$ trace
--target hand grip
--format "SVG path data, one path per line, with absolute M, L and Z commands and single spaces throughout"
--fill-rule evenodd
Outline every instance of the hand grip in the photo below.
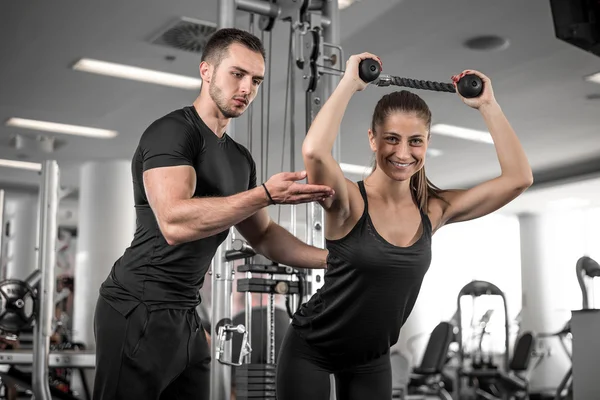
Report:
M 457 90 L 464 98 L 471 98 L 478 97 L 483 90 L 483 84 L 481 80 L 477 75 L 471 74 L 467 74 L 457 82 Z M 372 82 L 378 78 L 381 72 L 381 67 L 378 61 L 371 58 L 362 60 L 359 64 L 359 77 L 366 83 Z
M 468 98 L 473 98 L 478 97 L 481 93 L 483 89 L 483 84 L 481 80 L 477 75 L 471 74 L 467 74 L 457 82 L 457 90 L 463 97 Z
M 365 83 L 369 83 L 373 81 L 378 78 L 381 72 L 381 67 L 378 61 L 371 58 L 363 59 L 359 64 L 359 76 Z

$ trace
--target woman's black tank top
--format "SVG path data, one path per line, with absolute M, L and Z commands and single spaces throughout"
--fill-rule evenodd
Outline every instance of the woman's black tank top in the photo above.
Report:
M 368 212 L 368 200 L 363 182 L 359 180 L 358 185 L 364 201 L 364 212 L 354 227 L 343 239 L 325 241 L 329 252 L 327 269 L 324 276 L 324 284 L 307 303 L 303 304 L 293 317 L 292 324 L 296 331 L 312 345 L 324 353 L 344 362 L 365 362 L 385 354 L 398 339 L 400 330 L 414 307 L 424 277 L 430 265 L 432 228 L 427 214 L 421 210 L 422 235 L 413 245 L 406 247 L 395 246 L 386 241 L 375 229 Z

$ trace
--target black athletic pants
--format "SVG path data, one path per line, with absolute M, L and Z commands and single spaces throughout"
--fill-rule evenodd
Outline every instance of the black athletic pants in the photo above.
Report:
M 392 396 L 392 381 L 390 357 L 389 352 L 382 356 L 365 364 L 349 367 L 345 367 L 341 362 L 334 362 L 313 348 L 290 326 L 283 341 L 277 362 L 276 391 L 278 400 L 330 400 L 330 374 L 335 374 L 336 400 L 390 400 Z
M 144 304 L 139 304 L 126 318 L 100 297 L 96 306 L 95 319 L 96 351 L 96 371 L 93 395 L 93 400 L 176 400 L 180 399 L 209 400 L 210 362 L 210 350 L 197 313 L 194 309 L 187 310 L 165 309 L 149 312 Z

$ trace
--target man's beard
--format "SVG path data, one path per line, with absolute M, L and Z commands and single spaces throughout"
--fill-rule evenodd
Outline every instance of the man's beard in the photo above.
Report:
M 222 90 L 216 84 L 214 81 L 209 88 L 209 94 L 225 118 L 237 118 L 242 114 L 244 110 L 239 110 L 228 106 L 228 101 L 223 94 Z

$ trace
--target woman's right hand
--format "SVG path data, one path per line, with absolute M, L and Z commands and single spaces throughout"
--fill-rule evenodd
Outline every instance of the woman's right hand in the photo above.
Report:
M 367 87 L 368 83 L 364 82 L 359 76 L 359 65 L 361 61 L 365 59 L 372 58 L 376 60 L 382 65 L 380 58 L 370 53 L 367 52 L 359 54 L 350 56 L 346 64 L 345 72 L 341 81 L 352 85 L 356 91 L 362 91 Z

